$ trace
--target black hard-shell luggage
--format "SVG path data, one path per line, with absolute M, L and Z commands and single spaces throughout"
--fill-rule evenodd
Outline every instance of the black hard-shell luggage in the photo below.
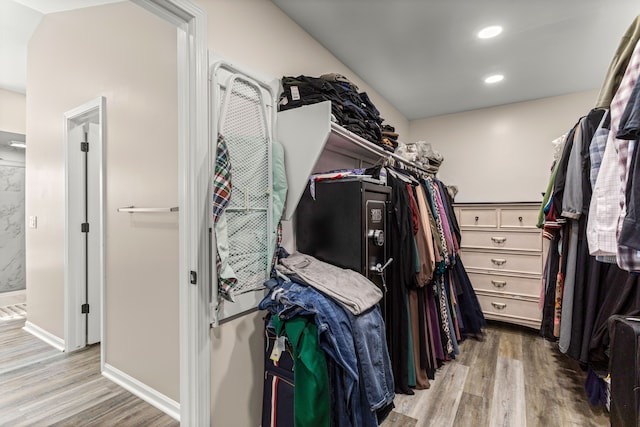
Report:
M 640 427 L 640 318 L 636 318 L 624 316 L 612 316 L 609 320 L 609 333 L 611 338 L 610 353 L 611 395 L 611 408 L 610 419 L 612 427 Z
M 276 345 L 277 337 L 274 331 L 269 328 L 265 328 L 265 353 L 264 357 L 265 365 L 264 376 L 265 374 L 263 398 L 262 427 L 294 427 L 294 364 L 291 350 L 289 346 L 285 345 L 284 351 L 281 352 L 278 361 L 271 360 L 271 356 Z

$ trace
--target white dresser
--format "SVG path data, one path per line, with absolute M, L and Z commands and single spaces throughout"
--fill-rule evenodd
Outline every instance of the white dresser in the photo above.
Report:
M 461 257 L 486 318 L 536 328 L 540 328 L 541 312 L 539 304 L 542 283 L 543 263 L 543 246 L 541 230 L 536 227 L 540 203 L 513 203 L 507 204 L 483 203 L 465 204 L 454 205 L 461 230 Z

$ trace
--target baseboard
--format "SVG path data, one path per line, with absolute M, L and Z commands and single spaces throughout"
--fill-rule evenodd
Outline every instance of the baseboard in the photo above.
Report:
M 26 320 L 23 330 L 31 334 L 50 345 L 58 350 L 62 352 L 65 350 L 65 344 L 64 340 L 56 336 L 36 325 Z
M 102 375 L 153 406 L 157 408 L 178 421 L 180 421 L 180 404 L 172 399 L 162 394 L 136 379 L 112 366 L 105 363 Z

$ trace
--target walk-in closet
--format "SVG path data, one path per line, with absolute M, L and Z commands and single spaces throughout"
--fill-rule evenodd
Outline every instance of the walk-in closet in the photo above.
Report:
M 640 245 L 639 206 L 640 4 L 632 0 L 505 1 L 225 0 L 0 0 L 0 64 L 0 260 L 0 426 L 91 425 L 99 426 L 294 427 L 639 426 Z

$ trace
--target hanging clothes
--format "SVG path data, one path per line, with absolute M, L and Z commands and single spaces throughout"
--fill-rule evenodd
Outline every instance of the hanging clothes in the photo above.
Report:
M 387 175 L 387 183 L 392 189 L 392 194 L 390 218 L 390 233 L 392 237 L 389 242 L 390 255 L 394 260 L 387 269 L 387 297 L 388 317 L 386 321 L 387 329 L 387 337 L 394 376 L 396 393 L 413 394 L 408 384 L 408 329 L 409 321 L 407 305 L 407 290 L 415 279 L 414 269 L 412 263 L 414 256 L 413 251 L 411 218 L 408 209 L 409 201 L 405 183 L 391 174 Z

